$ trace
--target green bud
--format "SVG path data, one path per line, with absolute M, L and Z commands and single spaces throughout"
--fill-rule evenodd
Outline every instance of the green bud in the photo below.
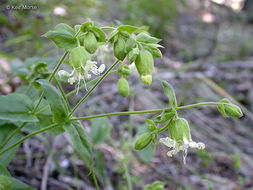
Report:
M 93 32 L 88 32 L 85 36 L 84 41 L 84 45 L 86 50 L 91 54 L 95 53 L 95 52 L 97 49 L 97 41 L 95 35 L 94 36 Z
M 135 147 L 134 148 L 138 150 L 142 150 L 143 149 L 149 145 L 152 139 L 152 137 L 151 133 L 147 133 L 149 132 L 143 134 L 139 137 L 138 137 L 135 143 Z
M 129 76 L 129 74 L 130 76 L 132 72 L 131 71 L 129 67 L 130 66 L 124 65 L 120 67 L 119 68 L 117 72 L 122 76 L 125 78 Z
M 86 51 L 84 47 L 80 46 L 78 47 L 77 47 L 71 50 L 69 58 L 69 62 L 71 66 L 79 72 L 81 72 L 82 71 L 81 66 L 85 66 L 87 61 L 90 60 L 91 60 L 90 54 Z
M 144 84 L 150 85 L 152 82 L 152 74 L 154 67 L 154 63 L 152 54 L 149 51 L 142 49 L 136 59 L 135 62 L 136 67 L 139 73 Z
M 177 142 L 183 142 L 183 141 L 185 137 L 188 141 L 191 141 L 191 135 L 189 125 L 187 121 L 183 118 L 179 118 L 172 121 L 169 127 L 169 131 L 171 138 Z
M 237 106 L 231 103 L 228 99 L 225 98 L 221 100 L 218 105 L 218 109 L 224 117 L 228 117 L 229 114 L 232 117 L 239 118 L 243 116 L 243 114 L 240 108 Z
M 225 106 L 225 112 L 231 116 L 232 117 L 239 118 L 243 116 L 243 114 L 240 108 L 236 105 L 229 103 L 231 104 L 227 104 L 223 105 Z
M 1 175 L 0 178 L 0 190 L 10 190 L 11 186 L 11 182 L 8 177 L 7 177 L 3 175 Z
M 123 97 L 127 97 L 129 93 L 129 87 L 128 83 L 126 79 L 122 77 L 118 82 L 118 90 L 119 94 Z
M 130 52 L 132 49 L 136 47 L 136 43 L 135 39 L 134 39 L 130 37 L 126 42 L 126 53 Z
M 122 61 L 123 61 L 126 56 L 125 49 L 125 40 L 121 37 L 119 36 L 117 40 L 114 44 L 114 54 L 116 58 Z
M 135 48 L 131 50 L 128 54 L 128 59 L 130 62 L 131 63 L 135 61 L 139 53 L 139 49 L 137 48 Z

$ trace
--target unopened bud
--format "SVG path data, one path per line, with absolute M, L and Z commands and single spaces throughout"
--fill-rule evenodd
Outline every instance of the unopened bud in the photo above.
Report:
M 121 77 L 118 83 L 118 90 L 119 94 L 123 97 L 127 97 L 129 93 L 129 87 L 128 83 L 126 79 L 122 77 L 122 79 Z
M 97 41 L 95 35 L 94 36 L 93 32 L 88 32 L 85 36 L 84 41 L 84 45 L 86 50 L 91 54 L 95 53 L 95 52 L 97 49 Z
M 143 134 L 139 137 L 138 138 L 135 143 L 135 149 L 140 150 L 144 149 L 146 147 L 149 145 L 152 139 L 152 137 L 151 133 L 147 133 L 149 132 Z

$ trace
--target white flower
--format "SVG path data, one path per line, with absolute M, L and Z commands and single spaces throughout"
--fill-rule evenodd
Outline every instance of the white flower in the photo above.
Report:
M 68 79 L 68 83 L 73 84 L 74 84 L 76 81 L 79 89 L 80 80 L 82 79 L 85 84 L 85 79 L 90 79 L 91 77 L 91 73 L 95 75 L 99 75 L 104 72 L 105 68 L 105 66 L 106 65 L 102 64 L 98 67 L 96 62 L 88 60 L 84 66 L 81 65 L 81 68 L 78 68 L 78 71 L 74 68 L 72 72 L 70 73 L 64 70 L 60 70 L 58 73 L 59 76 L 62 77 L 66 76 Z
M 185 159 L 187 155 L 188 149 L 189 148 L 195 148 L 200 150 L 205 149 L 205 147 L 204 143 L 201 142 L 197 143 L 191 140 L 192 141 L 189 141 L 185 138 L 183 138 L 183 142 L 177 142 L 174 140 L 168 137 L 164 138 L 160 138 L 159 141 L 159 142 L 165 145 L 170 148 L 172 148 L 172 150 L 168 152 L 167 153 L 168 156 L 171 157 L 181 151 L 183 151 L 183 161 L 185 165 Z

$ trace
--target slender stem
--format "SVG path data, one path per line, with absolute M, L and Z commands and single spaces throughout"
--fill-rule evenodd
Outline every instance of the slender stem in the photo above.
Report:
M 220 103 L 218 102 L 204 102 L 202 103 L 191 104 L 189 105 L 181 106 L 174 108 L 177 110 L 188 108 L 196 107 L 200 106 L 215 105 L 216 106 Z
M 22 143 L 26 140 L 32 137 L 33 136 L 37 135 L 38 134 L 46 131 L 53 128 L 58 125 L 60 124 L 53 124 L 47 127 L 37 131 L 29 134 L 30 135 L 25 136 L 25 137 L 14 144 L 8 147 L 2 151 L 0 152 L 0 156 L 4 154 L 6 152 L 13 148 Z
M 53 78 L 54 77 L 56 72 L 57 72 L 59 68 L 62 64 L 69 52 L 67 51 L 66 50 L 63 56 L 62 56 L 60 60 L 51 74 L 49 78 L 49 82 L 51 82 Z
M 99 190 L 100 189 L 98 185 L 98 184 L 94 171 L 92 170 L 91 172 L 94 184 L 95 184 L 96 188 L 96 190 Z
M 106 117 L 121 115 L 128 115 L 139 114 L 156 113 L 162 112 L 163 110 L 167 110 L 170 108 L 164 108 L 162 109 L 147 110 L 139 111 L 121 112 L 108 113 L 106 114 L 95 115 L 83 117 L 74 118 L 70 119 L 70 121 L 79 120 L 85 120 L 97 118 Z M 188 105 L 176 107 L 175 109 L 177 110 L 189 108 L 201 106 L 213 105 L 217 105 L 216 106 L 220 103 L 216 102 L 203 102 L 205 103 L 200 103 Z
M 65 102 L 67 106 L 68 111 L 70 112 L 71 110 L 71 108 L 65 94 L 59 82 L 54 75 L 53 79 L 54 77 L 54 80 L 56 83 L 60 91 Z
M 20 131 L 21 131 L 21 129 L 28 123 L 26 122 L 25 122 L 22 124 L 12 132 L 2 144 L 1 143 L 0 149 L 2 149 L 11 139 L 14 135 Z
M 99 29 L 104 30 L 113 30 L 117 28 L 112 27 L 102 27 Z
M 95 89 L 102 81 L 110 72 L 118 63 L 119 61 L 118 59 L 105 73 L 97 82 L 87 93 L 77 104 L 69 114 L 68 117 L 69 119 L 75 111 L 82 103 L 82 102 L 86 100 L 86 99 Z
M 106 117 L 121 115 L 126 115 L 141 114 L 154 113 L 158 113 L 163 111 L 165 109 L 155 109 L 153 110 L 148 110 L 138 111 L 122 112 L 118 112 L 103 114 L 88 116 L 85 117 L 71 118 L 70 121 L 81 120 L 85 120 L 97 118 Z
M 86 83 L 86 85 L 84 85 L 80 86 L 79 89 L 79 90 L 82 89 L 90 85 L 100 79 L 102 76 L 98 77 Z M 33 115 L 37 115 L 44 111 L 50 107 L 48 104 L 47 106 L 46 106 L 42 108 Z M 66 97 L 68 97 L 72 95 L 73 94 L 78 91 L 78 89 L 76 88 L 70 92 L 66 94 Z M 116 70 L 112 71 L 107 75 L 115 73 L 118 71 Z
M 166 125 L 158 130 L 159 134 L 160 133 L 167 129 L 172 121 L 174 119 L 171 119 Z
M 49 78 L 49 82 L 51 82 L 55 74 L 63 62 L 66 57 L 68 53 L 68 51 L 66 51 L 59 61 L 57 65 L 51 74 Z M 35 113 L 38 108 L 38 107 L 40 104 L 42 100 L 44 95 L 44 91 L 43 90 L 41 94 L 38 102 L 34 108 L 32 112 L 33 113 Z
M 123 160 L 123 165 L 125 172 L 125 174 L 128 186 L 128 190 L 132 190 L 133 188 L 132 187 L 131 176 L 129 175 L 128 168 L 125 162 Z

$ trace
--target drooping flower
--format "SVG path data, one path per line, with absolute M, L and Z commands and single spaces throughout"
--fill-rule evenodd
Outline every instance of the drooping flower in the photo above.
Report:
M 158 141 L 161 143 L 172 149 L 168 152 L 167 153 L 168 156 L 171 157 L 181 151 L 183 152 L 183 159 L 184 165 L 186 161 L 185 160 L 187 155 L 188 149 L 189 148 L 194 148 L 199 149 L 201 150 L 205 148 L 205 147 L 204 143 L 200 142 L 197 143 L 197 142 L 192 141 L 190 130 L 188 123 L 185 119 L 181 118 L 178 118 L 171 123 L 169 127 L 170 137 L 172 138 L 166 137 L 167 138 L 162 138 Z
M 69 62 L 73 69 L 71 73 L 68 72 L 64 70 L 60 70 L 57 74 L 61 77 L 66 76 L 68 79 L 68 83 L 72 84 L 71 85 L 77 82 L 78 88 L 81 80 L 85 83 L 85 79 L 90 79 L 91 77 L 91 73 L 95 75 L 99 75 L 104 72 L 105 68 L 105 64 L 101 64 L 98 68 L 97 63 L 98 62 L 92 61 L 90 60 L 90 56 L 88 52 L 84 49 L 86 48 L 80 46 L 80 47 L 75 48 L 71 51 L 69 59 Z

